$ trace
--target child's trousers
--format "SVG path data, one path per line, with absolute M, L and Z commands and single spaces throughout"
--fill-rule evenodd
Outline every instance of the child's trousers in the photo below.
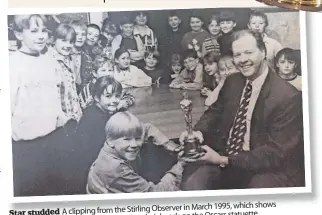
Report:
M 14 196 L 33 196 L 56 195 L 65 195 L 68 193 L 68 184 L 73 182 L 68 180 L 68 173 L 72 167 L 68 164 L 69 146 L 74 140 L 73 132 L 70 132 L 67 136 L 66 130 L 71 131 L 74 129 L 59 128 L 46 136 L 27 141 L 13 141 L 12 145 L 13 161 Z M 73 127 L 74 125 L 68 125 Z

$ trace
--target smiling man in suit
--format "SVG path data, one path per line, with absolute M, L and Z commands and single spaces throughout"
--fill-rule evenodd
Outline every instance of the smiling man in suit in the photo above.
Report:
M 203 163 L 191 164 L 186 168 L 181 189 L 188 190 L 228 189 L 251 188 L 296 187 L 305 185 L 304 174 L 304 159 L 302 97 L 301 93 L 292 86 L 277 76 L 268 66 L 266 62 L 266 51 L 265 44 L 260 36 L 247 30 L 236 31 L 232 36 L 232 48 L 234 63 L 240 72 L 227 78 L 218 99 L 203 115 L 194 127 L 194 133 L 202 143 L 205 154 L 200 159 Z M 181 142 L 185 139 L 187 135 L 185 131 L 181 136 Z

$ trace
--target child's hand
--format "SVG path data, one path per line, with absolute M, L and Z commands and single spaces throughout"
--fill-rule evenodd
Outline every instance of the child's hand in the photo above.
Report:
M 205 88 L 201 89 L 201 94 L 204 96 L 209 96 L 209 95 L 211 91 L 209 88 Z
M 203 157 L 205 153 L 204 152 L 191 156 L 185 156 L 184 151 L 180 151 L 182 152 L 178 153 L 178 158 L 177 156 L 178 162 L 182 162 L 183 166 L 185 166 L 185 164 L 190 163 L 194 163 L 199 161 L 201 157 Z
M 172 83 L 168 86 L 171 88 L 180 89 L 181 87 L 180 88 L 180 84 L 175 83 Z
M 118 105 L 117 110 L 120 110 L 125 109 L 125 110 L 129 108 L 129 105 L 127 101 L 125 100 L 120 100 L 119 104 Z
M 169 151 L 177 153 L 179 153 L 183 150 L 183 146 L 179 144 L 176 144 L 174 141 L 170 140 L 165 144 L 165 148 Z
M 82 91 L 79 95 L 80 102 L 82 109 L 85 109 L 86 108 L 93 103 L 94 100 L 90 92 L 89 85 L 89 83 L 83 90 L 83 94 Z

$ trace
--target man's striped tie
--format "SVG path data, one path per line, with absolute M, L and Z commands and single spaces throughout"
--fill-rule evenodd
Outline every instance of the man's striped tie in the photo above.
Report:
M 248 82 L 244 91 L 242 100 L 241 102 L 234 121 L 231 133 L 226 150 L 228 154 L 228 155 L 237 154 L 242 151 L 243 151 L 244 137 L 247 130 L 246 117 L 246 115 L 252 92 L 252 87 L 251 82 Z

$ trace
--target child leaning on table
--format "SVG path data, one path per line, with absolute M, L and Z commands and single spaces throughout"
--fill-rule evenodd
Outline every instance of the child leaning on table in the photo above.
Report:
M 154 137 L 154 144 L 161 145 L 170 151 L 176 151 L 181 150 L 181 147 L 168 140 L 166 136 L 165 136 L 153 126 L 148 124 L 142 124 L 134 115 L 129 112 L 118 112 L 109 119 L 105 127 L 106 137 L 106 141 L 97 158 L 91 167 L 88 176 L 87 193 L 92 194 L 115 193 L 151 192 L 164 191 L 178 191 L 180 185 L 185 162 L 179 157 L 178 162 L 163 176 L 158 184 L 155 184 L 146 180 L 137 172 L 140 165 L 140 150 L 145 141 L 150 137 Z
M 170 72 L 171 76 L 171 80 L 173 80 L 178 77 L 183 68 L 183 63 L 182 56 L 178 53 L 173 53 L 171 56 L 171 61 L 169 67 L 170 65 L 171 74 Z
M 152 78 L 144 73 L 144 71 L 133 65 L 131 65 L 131 55 L 129 51 L 125 49 L 121 48 L 117 50 L 116 51 L 114 57 L 115 66 L 114 69 L 114 79 L 121 83 L 123 88 L 138 87 L 147 87 L 152 85 Z
M 203 84 L 203 65 L 199 62 L 199 58 L 197 52 L 193 50 L 189 49 L 183 53 L 183 58 L 184 68 L 177 77 L 173 80 L 169 86 L 169 87 L 174 88 L 184 89 L 195 90 L 199 90 L 202 88 Z
M 215 52 L 209 52 L 204 56 L 203 60 L 204 70 L 204 75 L 203 79 L 204 83 L 201 93 L 202 94 L 206 96 L 208 94 L 204 92 L 208 92 L 211 91 L 215 89 L 218 83 L 218 63 L 220 56 Z
M 147 75 L 152 78 L 152 83 L 155 84 L 169 84 L 170 82 L 170 75 L 168 71 L 160 66 L 159 63 L 160 59 L 160 55 L 158 51 L 154 50 L 153 51 L 149 51 L 145 52 L 144 57 L 145 66 L 142 69 L 146 74 Z

